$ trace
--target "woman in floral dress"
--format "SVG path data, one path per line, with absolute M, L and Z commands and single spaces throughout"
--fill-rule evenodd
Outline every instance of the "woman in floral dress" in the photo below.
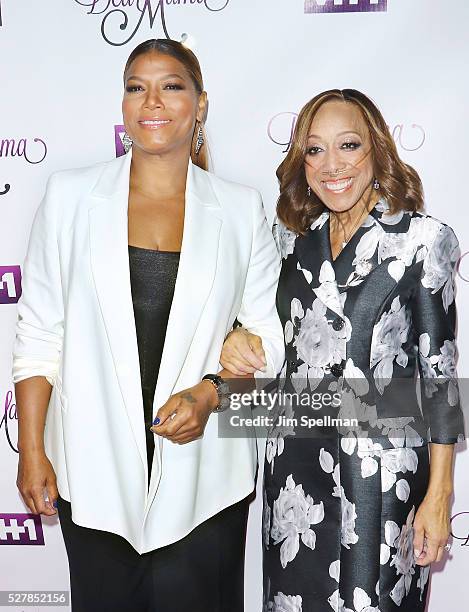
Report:
M 354 89 L 326 91 L 312 99 L 300 113 L 289 153 L 277 172 L 281 188 L 274 231 L 282 260 L 276 305 L 284 328 L 286 359 L 278 380 L 278 391 L 290 399 L 277 403 L 267 441 L 264 476 L 264 610 L 271 612 L 417 612 L 425 610 L 430 562 L 441 559 L 448 541 L 454 444 L 463 438 L 463 421 L 455 378 L 455 326 L 454 275 L 459 255 L 458 243 L 451 227 L 423 212 L 423 189 L 416 171 L 399 159 L 396 147 L 381 113 L 370 99 Z M 258 365 L 251 349 L 259 344 L 258 339 L 239 327 L 226 338 L 221 364 L 236 374 L 252 372 Z M 321 399 L 318 407 L 303 401 L 304 394 Z M 315 417 L 318 422 L 305 424 L 303 418 Z M 420 373 L 420 391 L 415 384 L 416 373 Z

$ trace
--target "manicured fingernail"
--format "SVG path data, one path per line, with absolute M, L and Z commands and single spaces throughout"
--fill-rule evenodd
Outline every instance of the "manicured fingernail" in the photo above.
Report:
M 160 423 L 160 419 L 159 417 L 155 417 L 154 422 L 153 420 L 153 425 L 158 425 Z
M 53 505 L 56 509 L 58 506 L 58 505 L 57 501 L 55 501 L 54 500 Z
M 417 559 L 420 555 L 421 554 L 420 551 L 419 551 L 415 549 L 414 550 L 414 554 Z

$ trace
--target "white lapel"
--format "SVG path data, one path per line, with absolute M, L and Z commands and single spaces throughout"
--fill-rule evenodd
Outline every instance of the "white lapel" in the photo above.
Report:
M 118 379 L 131 428 L 146 472 L 147 468 L 143 409 L 138 350 L 131 290 L 128 251 L 128 202 L 132 147 L 127 154 L 106 164 L 102 173 L 92 192 L 89 213 L 89 228 L 92 272 Z M 220 230 L 222 222 L 220 205 L 211 186 L 209 175 L 189 162 L 186 186 L 184 229 L 178 272 L 155 393 L 154 413 L 171 395 L 180 373 L 199 321 L 204 305 L 212 286 L 215 275 Z
M 219 245 L 219 239 L 222 222 L 222 210 L 214 192 L 208 174 L 190 162 L 187 176 L 184 229 L 179 265 L 172 304 L 170 312 L 154 401 L 155 411 L 168 399 L 172 392 L 185 360 L 215 278 Z

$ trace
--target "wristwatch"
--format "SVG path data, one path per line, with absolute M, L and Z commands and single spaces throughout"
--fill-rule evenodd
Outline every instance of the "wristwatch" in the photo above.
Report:
M 217 406 L 213 409 L 213 412 L 221 412 L 227 409 L 230 405 L 230 388 L 227 382 L 221 377 L 215 374 L 206 374 L 201 380 L 207 380 L 211 382 L 215 388 L 217 392 L 219 402 Z

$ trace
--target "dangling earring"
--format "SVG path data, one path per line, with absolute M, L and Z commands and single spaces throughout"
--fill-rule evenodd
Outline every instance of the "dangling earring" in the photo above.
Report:
M 133 141 L 127 133 L 126 131 L 125 131 L 122 138 L 122 143 L 125 153 L 127 153 L 133 143 Z
M 308 197 L 312 196 L 311 195 L 311 187 L 309 186 L 308 185 L 307 192 Z
M 198 131 L 197 139 L 196 141 L 195 154 L 198 155 L 201 149 L 205 142 L 203 132 L 202 123 L 200 123 Z
M 380 188 L 380 184 L 378 180 L 375 177 L 373 184 L 373 188 L 376 190 L 378 190 Z

